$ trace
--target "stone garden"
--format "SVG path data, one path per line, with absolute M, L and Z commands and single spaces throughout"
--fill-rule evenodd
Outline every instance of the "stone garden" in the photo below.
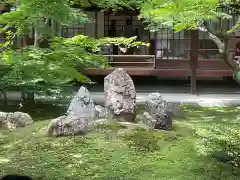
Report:
M 63 106 L 43 104 L 37 108 L 32 105 L 26 109 L 25 104 L 22 108 L 16 107 L 11 110 L 5 110 L 1 106 L 0 123 L 0 176 L 7 174 L 25 174 L 37 179 L 50 179 L 57 180 L 61 179 L 116 180 L 151 180 L 155 179 L 172 180 L 181 180 L 204 179 L 208 180 L 219 179 L 237 180 L 240 176 L 239 147 L 240 143 L 239 130 L 239 107 L 204 107 L 175 104 L 165 101 L 159 92 L 153 92 L 146 96 L 145 102 L 141 104 L 136 103 L 136 91 L 133 80 L 123 69 L 119 68 L 104 78 L 104 105 L 96 104 L 93 99 L 92 93 L 83 85 L 69 103 Z
M 137 114 L 136 93 L 134 83 L 130 76 L 121 68 L 119 68 L 104 78 L 104 86 L 105 106 L 96 105 L 93 100 L 89 91 L 83 86 L 79 90 L 72 100 L 66 112 L 61 116 L 50 121 L 47 132 L 48 136 L 77 135 L 82 135 L 87 133 L 89 126 L 98 123 L 119 123 L 124 124 L 124 122 L 129 122 L 138 127 L 142 126 L 149 129 L 170 130 L 172 127 L 172 117 L 176 111 L 176 105 L 173 111 L 172 108 L 174 107 L 164 100 L 159 93 L 151 93 L 147 98 L 144 106 L 146 111 L 141 114 Z M 32 123 L 33 121 L 29 114 L 21 112 L 2 112 L 0 122 L 2 128 L 9 129 L 15 129 L 18 127 L 23 127 Z

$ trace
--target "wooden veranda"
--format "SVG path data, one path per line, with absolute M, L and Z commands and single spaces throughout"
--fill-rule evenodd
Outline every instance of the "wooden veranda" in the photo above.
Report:
M 130 19 L 135 30 L 136 34 L 132 35 L 138 37 L 138 40 L 150 43 L 150 47 L 141 47 L 135 48 L 134 52 L 125 54 L 117 50 L 117 52 L 105 53 L 106 58 L 109 60 L 110 68 L 101 69 L 99 68 L 90 68 L 85 70 L 85 74 L 95 76 L 108 74 L 120 67 L 126 70 L 130 76 L 142 76 L 175 77 L 184 77 L 191 80 L 191 92 L 196 93 L 196 83 L 199 78 L 215 78 L 232 77 L 233 73 L 223 60 L 216 44 L 211 40 L 206 32 L 195 30 L 184 30 L 177 33 L 173 32 L 170 28 L 163 27 L 157 32 L 153 33 L 144 29 L 144 25 L 142 23 L 137 17 L 138 12 L 132 11 L 114 12 L 102 12 L 95 10 L 86 11 L 90 18 L 96 20 L 88 24 L 79 24 L 67 27 L 62 27 L 60 32 L 62 37 L 72 37 L 79 34 L 83 34 L 92 37 L 97 38 L 113 36 L 110 33 L 113 21 L 115 21 L 115 37 L 123 37 L 122 30 L 126 24 L 126 20 Z M 16 43 L 16 47 L 20 47 L 33 44 L 34 33 L 32 32 L 26 37 L 19 37 Z M 234 58 L 235 45 L 240 41 L 240 32 L 230 39 L 229 44 L 231 45 L 230 50 L 232 52 Z M 230 21 L 226 22 L 226 27 L 237 21 L 237 15 L 235 16 Z M 216 28 L 220 28 L 217 25 Z
M 189 46 L 190 48 L 187 50 L 189 55 L 188 58 L 175 60 L 170 57 L 164 59 L 155 55 L 106 55 L 107 58 L 109 58 L 109 63 L 112 67 L 104 69 L 92 68 L 87 69 L 85 73 L 88 75 L 106 75 L 110 73 L 116 69 L 120 67 L 126 70 L 130 76 L 149 76 L 172 77 L 185 77 L 190 78 L 191 84 L 191 93 L 196 93 L 196 83 L 198 78 L 207 77 L 232 77 L 233 74 L 231 70 L 222 59 L 199 59 L 199 51 L 204 50 L 199 48 L 199 31 L 195 30 L 190 31 Z

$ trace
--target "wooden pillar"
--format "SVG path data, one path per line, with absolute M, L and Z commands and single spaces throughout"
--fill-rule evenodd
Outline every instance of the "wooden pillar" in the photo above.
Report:
M 191 39 L 190 46 L 191 44 L 190 59 L 191 76 L 191 94 L 196 94 L 196 83 L 197 71 L 198 55 L 198 31 L 196 30 L 191 30 Z
M 97 28 L 98 20 L 98 13 L 99 12 L 95 11 L 95 30 L 94 28 L 95 32 L 95 38 L 98 38 L 98 26 Z

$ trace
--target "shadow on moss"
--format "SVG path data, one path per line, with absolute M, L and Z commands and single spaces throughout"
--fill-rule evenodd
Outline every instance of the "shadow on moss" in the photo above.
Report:
M 32 117 L 34 121 L 44 120 L 49 119 L 55 118 L 59 116 L 64 114 L 66 111 L 66 106 L 60 106 L 52 104 L 39 103 L 36 103 L 32 104 L 25 104 L 21 109 L 19 105 L 0 105 L 0 111 L 7 112 L 12 112 L 19 111 L 29 113 Z
M 166 145 L 171 143 L 176 140 L 180 138 L 185 137 L 193 133 L 195 131 L 187 127 L 177 125 L 179 124 L 174 124 L 173 129 L 169 131 L 157 130 L 151 130 L 139 129 L 141 128 L 135 129 L 132 133 L 128 134 L 125 134 L 122 138 L 128 143 L 129 147 L 133 148 L 138 151 L 141 151 L 152 152 L 160 149 Z

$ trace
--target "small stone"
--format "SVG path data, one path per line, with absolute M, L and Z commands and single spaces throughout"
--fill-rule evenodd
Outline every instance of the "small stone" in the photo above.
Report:
M 105 107 L 98 105 L 96 105 L 95 108 L 95 115 L 96 119 L 99 119 L 106 118 L 107 114 L 107 111 Z
M 105 103 L 105 107 L 109 109 L 112 116 L 120 120 L 121 118 L 125 121 L 134 121 L 136 116 L 136 93 L 134 84 L 131 78 L 122 68 L 118 68 L 110 74 L 104 78 L 104 87 Z

